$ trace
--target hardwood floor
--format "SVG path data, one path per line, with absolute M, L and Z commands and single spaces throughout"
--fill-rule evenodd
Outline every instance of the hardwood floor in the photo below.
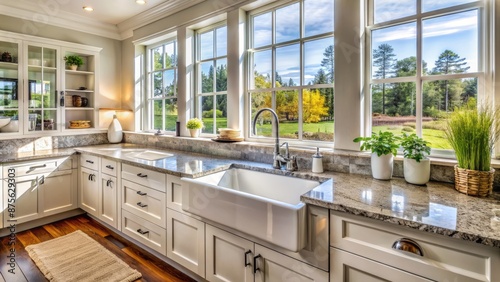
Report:
M 113 253 L 131 267 L 141 272 L 143 277 L 136 281 L 165 281 L 169 282 L 186 281 L 195 281 L 178 270 L 146 252 L 142 249 L 85 215 L 81 215 L 75 217 L 45 225 L 40 227 L 17 233 L 16 252 L 16 259 L 15 274 L 8 273 L 10 266 L 6 263 L 10 262 L 8 256 L 10 253 L 8 243 L 10 238 L 6 237 L 0 238 L 1 242 L 0 247 L 0 281 L 4 280 L 8 282 L 27 281 L 47 281 L 43 275 L 31 259 L 25 250 L 25 246 L 42 242 L 65 235 L 77 230 L 81 230 Z

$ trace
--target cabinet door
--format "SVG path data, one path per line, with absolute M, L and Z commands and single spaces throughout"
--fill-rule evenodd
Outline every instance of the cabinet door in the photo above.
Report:
M 205 225 L 203 222 L 172 210 L 169 210 L 167 214 L 167 257 L 173 260 L 201 276 L 205 278 Z
M 117 199 L 118 195 L 117 188 L 117 181 L 116 177 L 115 177 L 105 175 L 101 177 L 101 187 L 99 195 L 99 218 L 103 221 L 115 228 L 117 228 Z
M 175 176 L 171 175 L 167 175 L 167 187 L 166 191 L 167 197 L 167 207 L 182 213 L 186 213 L 182 210 L 182 182 L 180 178 L 180 177 Z
M 209 281 L 219 281 L 250 282 L 254 280 L 253 271 L 254 243 L 242 238 L 207 224 L 206 227 L 206 279 Z
M 41 212 L 43 216 L 47 216 L 71 210 L 77 208 L 77 194 L 76 175 L 73 169 L 52 173 L 50 177 L 45 178 L 44 184 L 40 185 L 39 194 L 40 205 L 43 210 Z
M 41 175 L 32 175 L 34 176 L 16 178 L 16 196 L 14 217 L 10 217 L 10 213 L 6 213 L 4 219 L 4 225 L 8 226 L 10 223 L 6 220 L 16 220 L 15 224 L 17 224 L 33 220 L 39 218 L 39 211 L 38 192 L 40 185 L 42 185 L 44 181 Z M 9 198 L 8 192 L 8 184 L 7 180 L 4 180 L 4 206 L 8 208 L 7 202 Z
M 335 248 L 331 248 L 330 255 L 331 268 L 330 269 L 330 282 L 373 282 L 400 281 L 411 282 L 432 281 L 419 276 L 414 275 L 386 265 Z
M 51 45 L 25 42 L 27 69 L 25 79 L 25 101 L 27 101 L 25 108 L 27 112 L 25 124 L 25 134 L 36 133 L 46 131 L 59 131 L 61 124 L 59 120 L 59 91 L 62 91 L 59 80 L 60 76 L 58 68 L 59 47 Z
M 97 171 L 90 170 L 86 168 L 81 168 L 80 189 L 79 200 L 80 208 L 97 217 L 98 217 L 99 188 L 98 175 Z
M 20 114 L 21 111 L 23 87 L 22 82 L 22 74 L 21 64 L 18 63 L 19 57 L 22 53 L 21 48 L 21 41 L 10 39 L 12 38 L 0 38 L 0 52 L 7 53 L 5 57 L 0 59 L 0 116 L 3 116 L 0 120 L 0 135 L 13 135 L 17 138 L 22 131 L 21 126 L 24 119 Z
M 255 260 L 256 264 L 255 281 L 265 281 L 269 282 L 276 281 L 328 281 L 328 272 L 319 269 L 284 255 L 262 246 L 255 244 Z

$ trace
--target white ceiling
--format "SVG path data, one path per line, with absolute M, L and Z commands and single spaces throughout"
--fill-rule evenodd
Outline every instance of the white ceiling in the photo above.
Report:
M 204 1 L 205 0 L 146 0 L 146 4 L 142 5 L 137 4 L 134 0 L 59 0 L 45 1 L 23 0 L 0 0 L 0 14 L 17 17 L 83 31 L 116 39 L 124 39 L 131 36 L 133 29 L 147 24 L 155 20 Z M 90 6 L 95 10 L 89 13 L 83 10 L 83 6 Z

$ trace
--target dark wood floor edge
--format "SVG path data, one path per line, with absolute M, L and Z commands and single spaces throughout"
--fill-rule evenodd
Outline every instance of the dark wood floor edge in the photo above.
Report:
M 161 254 L 147 246 L 119 231 L 89 214 L 86 215 L 97 224 L 101 225 L 104 228 L 113 236 L 122 238 L 126 240 L 129 244 L 133 245 L 140 250 L 148 253 L 152 255 L 165 263 L 170 265 L 180 271 L 184 274 L 197 281 L 203 282 L 207 282 L 209 281 L 201 277 L 195 273 L 167 257 Z
M 56 222 L 62 220 L 70 218 L 84 214 L 85 212 L 79 208 L 73 210 L 54 215 L 45 217 L 25 223 L 17 224 L 16 223 L 15 230 L 16 233 L 24 231 L 38 227 Z M 8 236 L 11 234 L 8 226 L 4 226 L 4 228 L 0 229 L 0 238 Z

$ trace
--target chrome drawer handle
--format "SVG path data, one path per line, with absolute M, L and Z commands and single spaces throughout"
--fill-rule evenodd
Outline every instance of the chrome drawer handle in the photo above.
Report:
M 44 168 L 48 165 L 44 164 L 42 165 L 33 166 L 29 167 L 28 171 L 30 172 L 36 169 L 40 168 Z
M 114 168 L 114 167 L 110 165 L 106 165 L 106 168 L 113 170 Z
M 150 232 L 148 231 L 144 231 L 140 229 L 139 229 L 136 231 L 142 235 L 148 234 Z
M 86 160 L 87 163 L 94 164 L 94 161 L 88 160 Z
M 142 178 L 146 178 L 148 176 L 146 174 L 138 173 L 137 176 Z
M 141 196 L 144 196 L 148 194 L 140 191 L 137 191 L 137 194 Z
M 418 244 L 418 243 L 411 239 L 407 238 L 401 238 L 393 243 L 392 248 L 401 251 L 412 253 L 421 256 L 423 256 L 423 252 L 421 248 Z
M 142 208 L 149 206 L 146 204 L 142 204 L 142 202 L 138 202 L 137 205 Z

